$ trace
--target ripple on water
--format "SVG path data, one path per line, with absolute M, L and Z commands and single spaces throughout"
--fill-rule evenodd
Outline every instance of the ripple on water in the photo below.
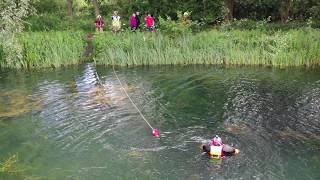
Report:
M 313 83 L 301 82 L 296 89 L 297 82 L 284 82 L 270 78 L 276 75 L 269 75 L 264 78 L 255 78 L 259 75 L 231 75 L 226 71 L 220 74 L 215 71 L 205 72 L 184 72 L 166 71 L 158 73 L 146 72 L 137 72 L 131 69 L 119 70 L 119 76 L 123 81 L 125 88 L 154 127 L 161 129 L 161 139 L 153 138 L 149 128 L 143 121 L 123 92 L 119 84 L 109 71 L 101 72 L 102 76 L 98 77 L 95 67 L 89 65 L 84 67 L 84 72 L 73 77 L 67 82 L 50 77 L 37 83 L 32 93 L 0 93 L 0 101 L 17 98 L 24 101 L 11 104 L 27 104 L 36 107 L 31 102 L 36 101 L 42 106 L 32 114 L 38 119 L 42 133 L 46 135 L 46 141 L 53 142 L 57 152 L 67 155 L 51 166 L 45 168 L 52 168 L 52 174 L 62 171 L 70 177 L 94 177 L 122 177 L 126 173 L 131 177 L 153 177 L 161 179 L 168 179 L 177 177 L 184 179 L 283 179 L 289 177 L 302 177 L 295 172 L 310 173 L 309 179 L 316 177 L 317 171 L 313 169 L 318 165 L 319 157 L 318 153 L 320 141 L 319 137 L 320 101 L 320 81 Z M 214 134 L 219 134 L 225 143 L 233 145 L 241 150 L 240 155 L 218 160 L 211 159 L 201 151 L 200 144 L 208 143 Z M 75 164 L 64 168 L 65 158 Z M 44 153 L 39 155 L 50 160 L 51 156 Z M 10 124 L 1 125 L 5 130 Z M 14 107 L 24 109 L 24 105 Z M 26 111 L 16 116 L 30 112 Z

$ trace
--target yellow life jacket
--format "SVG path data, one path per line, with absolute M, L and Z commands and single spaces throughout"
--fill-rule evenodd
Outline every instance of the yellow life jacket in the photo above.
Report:
M 222 150 L 223 146 L 222 145 L 220 146 L 210 146 L 210 155 L 215 156 L 220 158 L 222 155 Z

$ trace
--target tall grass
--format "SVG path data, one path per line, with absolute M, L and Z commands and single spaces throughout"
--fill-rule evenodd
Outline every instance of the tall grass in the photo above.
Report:
M 114 35 L 107 32 L 96 36 L 95 43 L 96 50 L 95 59 L 98 64 L 127 66 L 125 65 L 150 65 L 173 64 L 221 64 L 244 65 L 261 65 L 284 66 L 311 66 L 320 64 L 320 31 L 315 29 L 305 28 L 305 29 L 271 32 L 266 32 L 255 30 L 239 31 L 241 30 L 221 31 L 215 30 L 193 34 L 187 34 L 177 37 L 172 37 L 159 33 L 125 33 Z
M 0 65 L 3 61 L 4 63 L 4 55 L 3 46 L 4 45 L 0 44 Z M 1 68 L 1 64 L 0 66 Z
M 97 64 L 126 66 L 131 65 L 194 64 L 258 65 L 275 66 L 309 66 L 320 65 L 320 30 L 308 28 L 303 29 L 284 31 L 269 32 L 256 30 L 234 30 L 226 31 L 212 30 L 194 34 L 188 33 L 175 37 L 159 32 L 155 33 L 143 32 L 125 32 L 117 34 L 106 32 L 96 35 L 94 42 L 94 58 Z M 47 67 L 56 67 L 80 63 L 83 54 L 85 50 L 86 43 L 84 39 L 85 33 L 81 31 L 60 31 L 58 32 L 26 32 L 19 34 L 18 38 L 23 48 L 23 59 L 13 67 L 6 64 L 5 58 L 6 52 L 3 51 L 0 44 L 0 67 L 20 68 Z
M 23 47 L 23 53 L 24 57 L 22 62 L 20 63 L 23 68 L 42 67 L 58 67 L 62 65 L 68 65 L 75 64 L 79 63 L 81 57 L 83 53 L 85 45 L 85 41 L 83 39 L 85 35 L 84 33 L 79 31 L 75 32 L 61 31 L 63 32 L 31 32 L 23 33 L 19 35 L 19 40 Z

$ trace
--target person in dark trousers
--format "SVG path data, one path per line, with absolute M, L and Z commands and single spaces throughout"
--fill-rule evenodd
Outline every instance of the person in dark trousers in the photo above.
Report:
M 136 23 L 137 21 L 136 29 L 139 29 L 140 28 L 141 20 L 140 12 L 137 11 L 136 14 Z

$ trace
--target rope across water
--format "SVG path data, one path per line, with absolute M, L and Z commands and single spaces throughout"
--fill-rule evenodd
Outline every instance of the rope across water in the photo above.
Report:
M 128 98 L 131 102 L 133 106 L 134 106 L 141 116 L 142 118 L 148 125 L 153 131 L 154 129 L 146 119 L 139 109 L 130 97 L 124 88 L 122 83 L 118 76 L 117 76 L 116 72 L 114 68 L 114 65 L 113 67 L 113 72 L 116 77 L 118 80 L 120 84 L 122 89 Z

